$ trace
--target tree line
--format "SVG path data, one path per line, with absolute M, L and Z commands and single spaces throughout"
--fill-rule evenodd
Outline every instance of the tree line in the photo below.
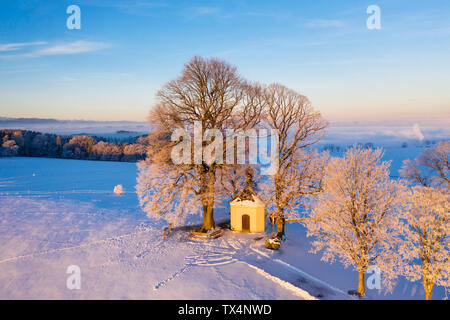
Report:
M 100 137 L 86 135 L 70 136 L 65 136 L 38 132 L 26 130 L 11 130 L 0 130 L 0 156 L 46 157 L 55 158 L 77 159 L 111 161 L 115 161 L 136 162 L 145 158 L 146 150 L 148 144 L 146 136 L 135 137 L 122 142 L 112 142 Z

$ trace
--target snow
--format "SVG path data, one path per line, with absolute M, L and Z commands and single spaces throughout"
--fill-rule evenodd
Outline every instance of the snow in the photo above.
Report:
M 188 228 L 175 228 L 165 240 L 161 237 L 164 223 L 147 217 L 139 206 L 135 190 L 137 170 L 135 164 L 129 163 L 39 158 L 0 158 L 0 299 L 355 299 L 345 293 L 357 287 L 357 273 L 337 263 L 331 264 L 320 261 L 321 255 L 310 253 L 311 244 L 301 223 L 289 223 L 286 227 L 287 239 L 279 250 L 267 250 L 264 245 L 265 238 L 254 240 L 264 234 L 247 234 L 227 230 L 221 238 L 207 241 L 188 239 Z M 421 281 L 411 282 L 400 279 L 392 294 L 367 289 L 366 294 L 369 299 L 424 299 Z M 403 159 L 416 157 L 423 149 L 422 145 L 410 145 L 406 148 L 392 145 L 385 149 L 384 159 L 393 160 L 391 174 L 396 175 Z M 66 288 L 67 266 L 76 265 L 81 268 L 81 290 L 70 290 Z M 222 221 L 230 217 L 226 206 L 215 213 L 216 221 Z M 443 287 L 434 287 L 433 300 L 446 298 Z M 127 192 L 118 198 L 112 190 L 120 183 Z M 201 224 L 201 217 L 189 215 L 189 225 Z M 426 140 L 427 131 L 423 130 Z
M 125 192 L 122 185 L 118 184 L 120 185 L 116 185 L 114 188 L 114 193 L 120 195 L 122 195 L 124 192 L 125 194 Z
M 288 290 L 290 290 L 297 295 L 303 300 L 316 300 L 318 299 L 312 296 L 306 291 L 299 288 L 293 285 L 289 282 L 282 280 L 279 278 L 275 277 L 261 269 L 252 265 L 248 265 L 253 269 L 257 271 L 256 272 L 262 275 L 266 278 L 271 280 L 276 283 L 285 288 Z
M 208 241 L 187 239 L 189 232 L 180 228 L 173 230 L 166 239 L 162 239 L 162 224 L 146 217 L 139 207 L 135 192 L 128 192 L 117 198 L 112 191 L 119 180 L 127 190 L 133 190 L 136 177 L 136 166 L 130 163 L 34 158 L 1 158 L 0 166 L 0 299 L 314 299 L 324 286 L 309 279 L 304 286 L 315 290 L 304 289 L 296 273 L 286 268 L 281 268 L 271 259 L 257 253 L 253 249 L 265 250 L 263 240 L 254 241 L 256 234 L 245 234 L 228 231 L 220 238 Z M 81 290 L 70 290 L 66 288 L 67 267 L 72 265 L 79 266 L 81 271 Z M 333 292 L 324 298 L 350 298 Z M 218 220 L 227 216 L 225 209 L 217 214 Z M 198 218 L 192 224 L 201 222 Z
M 252 197 L 253 201 L 247 200 L 242 200 L 238 197 L 229 203 L 238 206 L 253 207 L 257 207 L 264 206 L 264 204 L 259 198 L 254 195 L 252 195 Z

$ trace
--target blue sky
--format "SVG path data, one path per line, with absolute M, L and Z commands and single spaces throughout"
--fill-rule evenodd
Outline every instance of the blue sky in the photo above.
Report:
M 22 1 L 0 0 L 0 116 L 17 117 L 45 117 L 63 119 L 115 120 L 145 120 L 149 109 L 155 101 L 155 93 L 165 83 L 178 75 L 184 63 L 194 55 L 220 57 L 235 65 L 245 78 L 265 83 L 280 82 L 308 96 L 315 107 L 329 119 L 375 119 L 402 117 L 448 117 L 450 113 L 450 6 L 449 0 L 325 1 L 260 1 L 152 1 L 140 0 Z M 373 3 L 381 8 L 381 30 L 368 30 L 366 26 L 366 8 Z M 81 8 L 81 30 L 68 30 L 66 9 L 73 3 Z

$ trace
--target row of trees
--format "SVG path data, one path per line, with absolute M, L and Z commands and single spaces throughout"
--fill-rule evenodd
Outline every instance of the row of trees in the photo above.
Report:
M 328 161 L 323 178 L 322 192 L 311 199 L 303 221 L 308 231 L 308 235 L 314 239 L 312 243 L 314 252 L 323 252 L 323 260 L 332 262 L 338 260 L 346 266 L 353 266 L 358 272 L 358 294 L 365 295 L 364 276 L 370 266 L 376 266 L 383 272 L 384 286 L 387 290 L 392 288 L 394 279 L 401 275 L 412 281 L 422 280 L 427 299 L 431 298 L 433 286 L 437 284 L 446 287 L 450 287 L 449 277 L 450 267 L 449 255 L 450 199 L 448 180 L 448 154 L 450 150 L 450 142 L 441 142 L 436 147 L 428 149 L 415 161 L 405 161 L 401 172 L 405 180 L 392 180 L 389 175 L 390 162 L 382 161 L 382 149 L 375 150 L 358 147 L 349 149 L 343 158 L 332 158 Z M 434 155 L 432 163 L 425 164 L 419 160 L 430 155 Z M 423 163 L 423 168 L 414 166 L 412 171 L 411 163 Z M 434 181 L 429 184 L 423 181 Z M 446 172 L 442 176 L 438 172 Z
M 420 182 L 426 181 L 425 186 L 412 189 L 399 181 L 392 181 L 389 176 L 389 163 L 381 161 L 382 151 L 360 147 L 350 148 L 343 158 L 330 158 L 327 152 L 314 151 L 311 147 L 323 137 L 327 124 L 306 97 L 280 84 L 264 85 L 247 81 L 238 74 L 236 68 L 221 60 L 195 57 L 185 65 L 180 76 L 164 85 L 157 95 L 160 102 L 151 109 L 149 120 L 154 130 L 149 137 L 149 146 L 146 160 L 138 163 L 139 170 L 137 191 L 141 206 L 148 215 L 160 217 L 175 225 L 184 222 L 188 214 L 203 214 L 203 225 L 200 231 L 207 232 L 215 227 L 214 208 L 224 200 L 230 200 L 245 187 L 254 187 L 265 201 L 270 221 L 278 227 L 274 237 L 284 238 L 285 222 L 300 221 L 306 225 L 309 236 L 314 237 L 313 246 L 314 250 L 323 252 L 323 259 L 330 261 L 339 260 L 346 265 L 352 265 L 359 273 L 359 294 L 364 295 L 364 274 L 369 266 L 376 265 L 385 272 L 385 279 L 390 280 L 400 273 L 413 279 L 420 269 L 428 299 L 435 282 L 448 287 L 448 190 L 430 183 L 436 179 L 413 174 L 422 164 L 435 162 L 422 160 L 405 164 L 404 175 Z M 276 129 L 277 165 L 272 175 L 263 177 L 257 175 L 256 165 L 217 162 L 217 154 L 236 147 L 234 139 L 231 146 L 216 148 L 215 141 L 218 136 L 204 138 L 189 156 L 192 161 L 184 163 L 174 163 L 171 156 L 173 148 L 187 142 L 182 139 L 172 141 L 171 134 L 177 129 L 189 130 L 195 138 L 195 123 L 200 123 L 202 135 L 212 129 L 225 133 L 226 129 L 242 130 Z M 210 160 L 195 161 L 196 154 L 215 154 Z M 448 157 L 448 142 L 438 146 L 446 151 Z M 413 245 L 412 239 L 422 239 Z
M 77 136 L 63 136 L 36 132 L 25 130 L 0 130 L 0 156 L 20 156 L 43 157 L 60 158 L 81 159 L 115 161 L 128 161 L 132 162 L 144 159 L 146 154 L 147 140 L 145 136 L 140 137 L 129 142 L 119 142 L 115 143 L 102 140 L 100 138 L 85 135 Z

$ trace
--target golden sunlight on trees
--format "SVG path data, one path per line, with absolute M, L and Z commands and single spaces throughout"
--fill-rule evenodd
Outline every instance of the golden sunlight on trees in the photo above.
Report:
M 416 186 L 410 191 L 406 193 L 406 208 L 402 212 L 402 217 L 403 223 L 400 229 L 401 234 L 399 238 L 399 252 L 402 258 L 398 260 L 400 274 L 405 276 L 408 280 L 413 281 L 422 280 L 426 299 L 430 300 L 432 295 L 432 291 L 435 284 L 448 288 L 450 284 L 449 276 L 450 272 L 449 250 L 450 240 L 449 236 L 450 226 L 450 196 L 448 192 L 441 190 L 428 187 Z
M 198 212 L 198 206 L 203 210 L 203 226 L 200 231 L 207 231 L 215 227 L 213 212 L 215 202 L 224 194 L 218 179 L 221 170 L 229 170 L 229 165 L 217 162 L 194 159 L 190 163 L 174 164 L 170 157 L 172 148 L 183 141 L 171 142 L 170 137 L 175 129 L 192 130 L 195 124 L 200 124 L 201 134 L 210 129 L 216 129 L 223 133 L 226 129 L 243 130 L 254 127 L 260 121 L 261 105 L 259 85 L 247 83 L 237 72 L 237 68 L 220 59 L 195 57 L 186 63 L 179 77 L 167 83 L 157 94 L 159 102 L 150 112 L 149 120 L 154 131 L 150 138 L 150 145 L 146 161 L 139 164 L 140 171 L 137 188 L 140 202 L 147 213 L 166 217 L 172 223 L 182 221 L 187 214 Z M 202 156 L 205 150 L 214 140 L 200 142 L 200 149 L 193 152 L 195 158 L 199 150 Z
M 322 188 L 322 178 L 327 157 L 326 153 L 321 155 L 316 152 L 307 151 L 306 148 L 318 142 L 323 136 L 327 123 L 322 117 L 312 106 L 309 100 L 304 96 L 280 84 L 274 83 L 264 89 L 264 100 L 263 119 L 270 128 L 278 130 L 278 167 L 274 175 L 269 176 L 270 182 L 264 187 L 265 201 L 275 205 L 269 216 L 272 224 L 277 224 L 277 236 L 283 237 L 286 218 L 295 214 L 298 210 L 303 197 L 319 193 Z
M 350 148 L 343 158 L 332 158 L 328 163 L 323 183 L 323 191 L 313 202 L 312 212 L 309 219 L 305 221 L 308 231 L 308 236 L 314 236 L 312 244 L 315 252 L 323 250 L 322 260 L 332 262 L 338 260 L 346 266 L 353 266 L 358 273 L 358 294 L 365 295 L 364 274 L 371 265 L 375 265 L 384 273 L 385 287 L 389 287 L 389 279 L 396 277 L 392 265 L 397 259 L 394 254 L 394 247 L 398 232 L 399 216 L 403 203 L 402 196 L 405 187 L 399 182 L 391 180 L 389 176 L 389 163 L 381 160 L 382 154 L 381 150 L 363 149 L 359 146 Z

